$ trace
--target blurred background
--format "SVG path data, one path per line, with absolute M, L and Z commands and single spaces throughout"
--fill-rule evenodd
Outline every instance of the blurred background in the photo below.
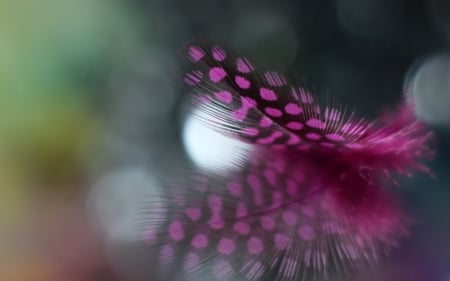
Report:
M 400 101 L 408 85 L 417 104 L 417 114 L 431 125 L 436 134 L 436 159 L 430 163 L 436 178 L 420 175 L 404 181 L 401 186 L 409 212 L 418 220 L 410 235 L 392 255 L 382 262 L 381 271 L 360 276 L 355 280 L 412 281 L 450 281 L 450 1 L 446 0 L 225 0 L 0 0 L 0 281 L 75 281 L 152 280 L 152 272 L 146 265 L 148 250 L 132 241 L 136 236 L 132 218 L 140 199 L 151 193 L 162 192 L 163 185 L 196 166 L 212 170 L 217 163 L 226 164 L 220 152 L 224 147 L 245 148 L 211 131 L 193 117 L 189 98 L 183 90 L 179 50 L 194 38 L 201 37 L 247 54 L 264 66 L 292 73 L 320 96 L 333 96 L 363 117 L 372 118 Z

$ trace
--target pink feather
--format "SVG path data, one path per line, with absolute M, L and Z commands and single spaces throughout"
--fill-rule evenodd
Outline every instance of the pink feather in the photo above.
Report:
M 395 112 L 372 122 L 348 116 L 339 105 L 320 107 L 313 95 L 303 88 L 293 84 L 280 72 L 260 70 L 247 58 L 231 54 L 218 45 L 210 46 L 192 45 L 187 56 L 192 65 L 184 80 L 191 89 L 197 105 L 207 114 L 203 120 L 214 129 L 255 146 L 252 154 L 240 164 L 240 172 L 224 172 L 219 175 L 197 175 L 172 191 L 167 198 L 157 198 L 158 204 L 150 206 L 148 211 L 159 214 L 158 219 L 145 220 L 146 230 L 144 239 L 153 246 L 162 272 L 169 273 L 179 269 L 187 280 L 191 277 L 197 280 L 262 280 L 271 276 L 271 280 L 325 280 L 336 272 L 344 272 L 376 262 L 381 255 L 396 245 L 399 238 L 406 235 L 410 220 L 403 212 L 391 187 L 395 176 L 400 174 L 409 176 L 415 171 L 428 171 L 421 161 L 433 154 L 427 144 L 432 136 L 413 114 L 410 103 L 404 104 Z

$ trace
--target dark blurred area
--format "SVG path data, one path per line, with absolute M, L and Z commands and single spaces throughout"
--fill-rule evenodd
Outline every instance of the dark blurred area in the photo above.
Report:
M 416 103 L 416 112 L 436 133 L 436 157 L 430 164 L 435 176 L 420 175 L 402 182 L 401 187 L 408 210 L 417 221 L 409 238 L 401 243 L 397 250 L 380 263 L 378 271 L 358 275 L 355 280 L 380 281 L 450 281 L 450 0 L 300 0 L 260 1 L 214 0 L 77 0 L 0 0 L 0 281 L 103 281 L 152 281 L 152 270 L 146 265 L 151 252 L 135 241 L 138 234 L 133 221 L 139 201 L 150 194 L 163 192 L 164 185 L 196 166 L 213 171 L 216 164 L 227 164 L 221 151 L 228 146 L 239 149 L 234 142 L 213 132 L 192 116 L 190 100 L 183 88 L 179 51 L 194 38 L 204 38 L 248 55 L 263 66 L 288 72 L 323 99 L 333 97 L 361 117 L 372 118 L 401 102 L 408 87 Z

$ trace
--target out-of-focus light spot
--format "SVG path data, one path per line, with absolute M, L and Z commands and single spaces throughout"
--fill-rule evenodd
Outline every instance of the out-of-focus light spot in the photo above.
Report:
M 231 38 L 231 42 L 236 50 L 244 50 L 251 55 L 258 63 L 283 70 L 289 67 L 294 61 L 297 55 L 299 48 L 299 38 L 294 28 L 285 15 L 279 14 L 272 11 L 259 10 L 253 11 L 249 14 L 247 10 L 238 15 L 233 27 L 229 29 L 233 30 Z
M 175 102 L 175 94 L 173 86 L 173 81 L 170 76 L 176 64 L 174 58 L 169 54 L 163 50 L 155 48 L 140 52 L 131 62 L 125 71 L 118 73 L 111 79 L 111 93 L 108 98 L 111 114 L 111 120 L 122 133 L 132 138 L 146 138 L 150 132 L 167 124 L 160 119 L 167 118 Z
M 239 161 L 240 157 L 247 155 L 251 149 L 251 145 L 242 142 L 223 135 L 207 126 L 199 117 L 205 114 L 202 112 L 198 111 L 194 114 L 191 114 L 187 119 L 184 125 L 183 134 L 183 140 L 185 148 L 192 161 L 200 167 L 209 170 L 216 170 L 222 168 L 228 168 L 232 169 L 236 168 L 236 162 Z
M 371 42 L 377 42 L 384 45 L 388 39 L 392 44 L 392 41 L 398 39 L 398 34 L 402 34 L 403 22 L 403 7 L 399 5 L 399 1 L 385 0 L 337 0 L 337 12 L 339 23 L 343 30 L 351 36 Z
M 93 188 L 89 195 L 88 202 L 88 207 L 92 214 L 95 220 L 106 233 L 107 236 L 113 239 L 132 240 L 138 239 L 141 234 L 137 224 L 138 214 L 139 208 L 148 204 L 149 200 L 161 195 L 161 190 L 159 185 L 152 175 L 147 172 L 144 168 L 138 167 L 129 167 L 111 173 L 102 178 Z
M 428 8 L 430 15 L 430 17 L 437 31 L 446 36 L 449 41 L 450 39 L 450 1 L 446 0 L 431 0 L 427 2 Z
M 450 125 L 450 55 L 444 54 L 440 55 L 436 55 L 428 59 L 418 67 L 414 65 L 412 67 L 417 69 L 417 73 L 408 75 L 411 76 L 411 81 L 408 83 L 411 88 L 410 90 L 416 106 L 416 114 L 424 120 L 438 126 L 444 126 L 446 127 Z
M 450 281 L 450 273 L 446 274 L 448 275 L 442 280 L 445 281 Z
M 161 2 L 161 6 L 168 10 L 181 10 L 183 15 L 187 18 L 183 19 L 195 22 L 205 22 L 214 20 L 215 15 L 219 14 L 221 6 L 221 1 L 217 0 L 186 0 L 182 1 L 167 1 Z

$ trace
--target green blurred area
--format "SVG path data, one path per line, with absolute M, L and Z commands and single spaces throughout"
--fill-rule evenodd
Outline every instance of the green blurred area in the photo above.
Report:
M 139 46 L 139 22 L 124 2 L 111 0 L 39 0 L 0 0 L 0 220 L 4 217 L 9 217 L 24 206 L 30 192 L 42 185 L 53 186 L 57 189 L 67 186 L 83 173 L 84 156 L 94 150 L 96 142 L 101 135 L 103 128 L 101 116 L 95 106 L 95 99 L 105 82 L 105 72 L 120 67 L 121 63 Z

